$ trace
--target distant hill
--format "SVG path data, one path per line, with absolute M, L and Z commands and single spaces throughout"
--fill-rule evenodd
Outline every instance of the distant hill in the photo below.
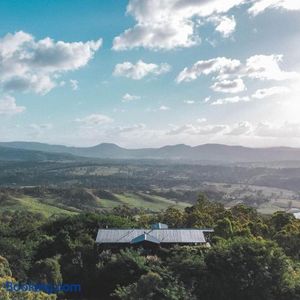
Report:
M 182 144 L 162 147 L 158 148 L 128 149 L 120 147 L 114 144 L 104 143 L 91 147 L 70 147 L 59 145 L 52 145 L 40 143 L 28 142 L 8 142 L 6 143 L 0 143 L 0 146 L 33 151 L 38 151 L 50 153 L 64 153 L 83 157 L 107 159 L 167 159 L 174 160 L 197 161 L 204 161 L 225 163 L 244 162 L 262 162 L 285 161 L 300 161 L 300 149 L 296 148 L 283 147 L 263 148 L 251 148 L 239 146 L 231 146 L 219 144 L 206 144 L 193 147 Z M 34 154 L 38 157 L 37 153 Z
M 23 149 L 10 147 L 6 147 L 0 146 L 0 161 L 41 161 L 39 162 L 46 161 L 71 161 L 78 160 L 78 158 L 70 154 L 66 153 L 57 153 L 45 152 L 33 150 Z

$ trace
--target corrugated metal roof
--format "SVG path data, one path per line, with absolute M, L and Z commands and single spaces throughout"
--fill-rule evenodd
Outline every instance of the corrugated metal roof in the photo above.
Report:
M 300 212 L 295 212 L 297 213 L 293 213 L 293 214 L 296 219 L 300 219 Z
M 130 243 L 133 239 L 144 234 L 149 234 L 156 239 L 160 241 L 160 243 L 206 243 L 205 236 L 204 238 L 203 230 L 197 229 L 155 229 L 151 230 L 147 229 L 99 229 L 96 240 L 97 243 Z
M 146 241 L 148 241 L 156 244 L 160 244 L 160 241 L 154 237 L 149 234 L 145 234 L 147 233 L 143 234 L 139 236 L 138 236 L 132 240 L 131 239 L 131 244 L 136 244 Z

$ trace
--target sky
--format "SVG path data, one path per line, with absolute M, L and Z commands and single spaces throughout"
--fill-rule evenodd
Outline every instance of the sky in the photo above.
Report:
M 114 143 L 127 148 L 155 147 L 178 144 L 198 145 L 208 143 L 218 143 L 256 147 L 285 146 L 300 147 L 300 0 L 294 0 L 108 0 L 104 1 L 88 0 L 0 0 L 0 141 L 30 141 L 79 146 L 90 146 L 102 143 Z

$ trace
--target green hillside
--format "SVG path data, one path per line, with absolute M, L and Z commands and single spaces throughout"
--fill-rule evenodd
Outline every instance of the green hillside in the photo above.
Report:
M 118 206 L 126 205 L 131 208 L 136 208 L 148 210 L 152 212 L 157 212 L 165 209 L 171 206 L 175 206 L 181 209 L 189 205 L 183 202 L 179 202 L 161 197 L 140 192 L 114 193 L 103 191 L 88 189 L 53 189 L 31 188 L 24 188 L 22 189 L 0 191 L 1 201 L 0 211 L 13 211 L 20 210 L 40 213 L 47 217 L 60 214 L 73 215 L 85 211 L 98 212 L 105 211 L 109 211 Z

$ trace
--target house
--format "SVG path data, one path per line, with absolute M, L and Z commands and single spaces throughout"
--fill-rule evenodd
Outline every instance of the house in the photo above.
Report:
M 209 245 L 207 241 L 207 236 L 214 231 L 211 229 L 169 229 L 167 224 L 158 223 L 152 225 L 150 229 L 99 229 L 97 234 L 96 243 L 102 246 L 115 247 L 137 246 L 158 247 L 169 247 L 173 245 Z
M 296 219 L 300 219 L 300 212 L 297 212 L 293 213 L 293 214 Z
M 300 210 L 297 208 L 291 208 L 285 212 L 292 214 L 293 214 L 293 215 L 296 219 L 300 219 Z

